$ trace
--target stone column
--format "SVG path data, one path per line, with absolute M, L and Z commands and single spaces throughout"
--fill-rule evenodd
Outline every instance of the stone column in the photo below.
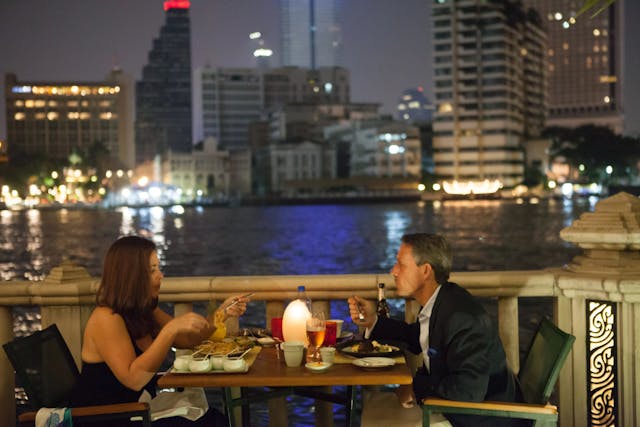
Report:
M 597 203 L 594 212 L 584 214 L 570 226 L 561 231 L 560 237 L 584 249 L 584 253 L 575 257 L 565 269 L 557 273 L 557 284 L 560 291 L 559 300 L 570 299 L 570 304 L 562 302 L 563 309 L 570 309 L 570 315 L 563 312 L 560 327 L 576 336 L 570 363 L 566 364 L 561 375 L 561 386 L 565 384 L 562 379 L 571 377 L 572 387 L 560 387 L 560 421 L 566 420 L 562 413 L 573 410 L 574 425 L 640 425 L 640 358 L 637 353 L 640 343 L 638 328 L 640 308 L 640 199 L 627 193 L 619 193 Z M 571 374 L 566 373 L 567 368 L 571 370 Z
M 59 266 L 54 267 L 42 283 L 33 285 L 39 287 L 33 292 L 38 294 L 33 297 L 34 303 L 41 305 L 41 323 L 43 329 L 52 324 L 56 323 L 79 367 L 81 366 L 81 351 L 83 334 L 87 320 L 95 304 L 95 293 L 98 285 L 85 268 L 76 265 L 66 260 Z M 58 288 L 64 287 L 68 288 L 60 291 L 65 297 L 58 296 Z

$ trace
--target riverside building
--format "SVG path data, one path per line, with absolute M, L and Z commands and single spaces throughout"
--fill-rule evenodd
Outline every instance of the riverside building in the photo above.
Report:
M 593 17 L 590 12 L 575 16 L 583 3 L 564 0 L 524 0 L 524 4 L 537 10 L 541 17 L 548 36 L 548 46 L 546 52 L 548 67 L 549 93 L 547 126 L 575 127 L 587 124 L 607 126 L 617 133 L 623 133 L 622 64 L 622 43 L 623 1 L 616 1 Z
M 460 194 L 496 192 L 500 187 L 515 186 L 523 180 L 524 172 L 523 144 L 529 138 L 538 135 L 544 125 L 546 106 L 546 69 L 545 64 L 546 38 L 539 16 L 531 10 L 524 10 L 514 2 L 507 0 L 484 1 L 476 0 L 434 0 L 432 10 L 436 110 L 433 126 L 433 145 L 435 173 L 442 177 L 445 191 Z
M 123 167 L 128 168 L 133 166 L 133 136 L 132 115 L 133 98 L 131 78 L 124 74 L 118 69 L 113 69 L 103 81 L 86 82 L 82 81 L 20 81 L 14 73 L 5 74 L 5 93 L 8 157 L 16 156 L 44 155 L 49 158 L 66 160 L 73 153 L 83 156 L 95 144 L 100 144 L 109 151 L 109 163 L 114 167 Z
M 143 68 L 141 80 L 136 82 L 136 110 L 135 129 L 136 133 L 135 154 L 136 165 L 150 165 L 158 155 L 163 157 L 169 149 L 174 152 L 190 152 L 193 146 L 192 133 L 191 78 L 191 70 L 189 1 L 176 1 L 164 1 L 166 17 L 158 37 L 154 39 L 153 46 L 148 55 L 148 62 Z

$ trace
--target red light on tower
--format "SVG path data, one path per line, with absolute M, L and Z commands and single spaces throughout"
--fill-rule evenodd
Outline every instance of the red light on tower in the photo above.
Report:
M 164 11 L 167 11 L 171 9 L 189 9 L 190 7 L 190 1 L 188 0 L 169 0 L 164 2 Z

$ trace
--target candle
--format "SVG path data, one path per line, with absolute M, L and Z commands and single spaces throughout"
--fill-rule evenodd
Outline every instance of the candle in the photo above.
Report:
M 308 346 L 308 341 L 306 333 L 306 321 L 311 315 L 304 301 L 298 299 L 291 302 L 286 308 L 283 316 L 282 325 L 282 329 L 284 341 L 300 341 L 305 342 Z

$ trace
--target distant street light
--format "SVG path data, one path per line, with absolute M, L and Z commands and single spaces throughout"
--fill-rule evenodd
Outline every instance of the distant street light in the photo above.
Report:
M 609 175 L 611 175 L 613 171 L 613 167 L 611 165 L 607 165 L 605 169 L 605 172 Z

